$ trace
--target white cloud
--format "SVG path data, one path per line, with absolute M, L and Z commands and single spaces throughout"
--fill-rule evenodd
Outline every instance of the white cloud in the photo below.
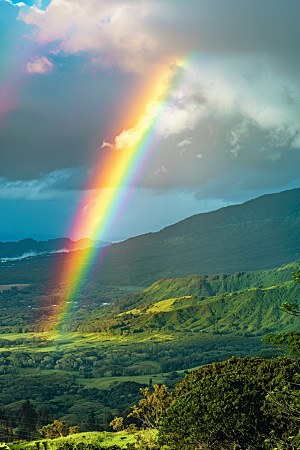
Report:
M 275 74 L 272 64 L 262 56 L 260 66 L 264 67 L 260 72 L 260 76 L 249 78 L 244 76 L 247 71 L 253 72 L 251 67 L 257 64 L 258 56 L 241 59 L 233 56 L 221 57 L 207 57 L 199 54 L 176 73 L 167 96 L 162 104 L 162 109 L 159 114 L 153 113 L 152 129 L 160 140 L 156 150 L 155 163 L 149 165 L 148 173 L 143 180 L 143 185 L 153 189 L 156 185 L 163 189 L 169 189 L 178 186 L 200 186 L 206 183 L 210 178 L 215 179 L 234 168 L 254 170 L 260 167 L 274 175 L 265 177 L 265 183 L 274 183 L 275 174 L 284 168 L 286 175 L 290 169 L 291 148 L 298 148 L 300 132 L 298 121 L 300 113 L 300 104 L 289 102 L 282 96 L 278 94 L 282 86 L 289 84 L 289 92 L 300 93 L 300 86 Z M 136 134 L 136 127 L 122 131 L 116 140 L 118 148 L 119 138 L 129 143 Z M 167 163 L 168 177 L 158 176 Z M 195 158 L 204 160 L 202 164 L 195 164 Z M 174 144 L 179 150 L 174 153 Z M 251 182 L 258 183 L 253 176 Z
M 10 0 L 3 0 L 6 1 L 8 3 L 9 3 L 14 6 L 21 7 L 26 6 L 26 4 L 22 2 L 16 3 L 14 3 Z
M 131 115 L 135 109 L 142 115 L 142 107 L 148 87 L 156 83 L 159 71 L 148 74 L 148 64 L 154 64 L 162 72 L 173 57 L 178 61 L 189 45 L 181 44 L 182 37 L 188 35 L 193 49 L 203 46 L 204 51 L 187 55 L 176 75 L 165 99 L 159 120 L 153 119 L 153 128 L 157 136 L 156 154 L 153 163 L 149 163 L 148 176 L 160 173 L 161 177 L 155 177 L 163 190 L 177 186 L 198 186 L 206 182 L 209 177 L 216 179 L 234 167 L 253 168 L 263 166 L 265 170 L 275 171 L 288 166 L 288 160 L 300 147 L 300 129 L 299 125 L 300 107 L 300 87 L 296 60 L 292 58 L 294 70 L 289 72 L 278 55 L 283 56 L 283 47 L 275 46 L 273 36 L 272 45 L 268 50 L 268 34 L 262 21 L 259 29 L 248 26 L 243 31 L 231 14 L 221 19 L 231 23 L 230 32 L 225 36 L 223 27 L 207 26 L 210 20 L 216 20 L 206 14 L 204 10 L 191 1 L 186 2 L 184 11 L 174 8 L 171 2 L 160 2 L 125 0 L 96 1 L 92 0 L 52 0 L 45 12 L 36 7 L 22 7 L 22 19 L 28 24 L 32 24 L 36 31 L 35 40 L 48 51 L 61 56 L 72 53 L 89 52 L 89 57 L 95 67 L 117 65 L 122 69 L 141 72 L 143 77 L 134 75 L 139 82 L 134 104 L 128 102 Z M 29 73 L 43 73 L 54 69 L 41 58 L 36 57 L 27 65 Z M 121 147 L 133 139 L 136 129 L 132 127 L 120 133 L 116 140 L 116 148 Z M 249 46 L 238 51 L 230 37 L 233 33 Z M 247 13 L 251 10 L 249 1 L 239 5 L 243 11 L 243 23 L 248 23 Z M 216 7 L 223 2 L 219 0 L 214 6 L 204 0 L 216 14 L 221 14 L 222 8 Z M 99 136 L 109 136 L 109 141 L 114 142 L 109 132 L 99 130 Z M 286 51 L 298 47 L 291 38 Z M 66 159 L 72 164 L 72 152 L 65 150 Z M 125 102 L 127 93 L 120 93 L 120 102 Z M 162 176 L 163 167 L 168 167 L 168 176 Z M 205 47 L 208 42 L 214 44 L 213 51 Z M 104 140 L 101 149 L 113 145 Z M 67 58 L 65 64 L 72 63 L 76 58 Z M 274 19 L 274 8 L 267 13 Z M 192 13 L 193 7 L 198 16 L 197 21 Z M 278 15 L 279 1 L 274 0 Z M 223 6 L 228 13 L 232 6 Z M 203 157 L 200 165 L 194 161 Z M 259 34 L 267 39 L 256 39 Z M 249 41 L 247 32 L 253 34 Z M 283 24 L 281 14 L 278 23 Z M 225 5 L 233 5 L 231 0 Z
M 267 154 L 265 157 L 266 159 L 271 161 L 274 162 L 278 160 L 280 157 L 281 159 L 281 154 L 280 152 L 276 152 L 276 153 Z
M 293 148 L 300 149 L 300 129 L 297 135 L 296 135 L 291 144 L 292 149 Z
M 34 24 L 40 29 L 35 38 L 43 46 L 50 43 L 54 47 L 50 50 L 54 53 L 70 54 L 85 51 L 98 52 L 97 58 L 104 61 L 109 60 L 111 65 L 118 65 L 128 70 L 141 71 L 145 69 L 145 63 L 151 59 L 158 48 L 158 42 L 155 34 L 149 30 L 149 22 L 153 16 L 158 14 L 162 7 L 157 4 L 153 5 L 147 2 L 123 1 L 112 0 L 109 2 L 101 0 L 97 1 L 89 0 L 82 2 L 78 0 L 52 0 L 48 7 L 43 11 L 34 6 L 29 8 L 24 8 L 20 16 L 27 24 Z
M 13 200 L 17 199 L 36 200 L 43 200 L 69 198 L 68 197 L 73 194 L 68 191 L 63 191 L 53 188 L 58 181 L 66 180 L 71 176 L 71 172 L 68 170 L 59 170 L 51 173 L 38 179 L 26 181 L 9 181 L 4 178 L 0 178 L 0 199 L 8 199 Z
M 193 138 L 187 138 L 185 139 L 176 145 L 179 147 L 188 146 L 186 145 L 191 145 L 193 142 Z
M 32 74 L 44 74 L 49 72 L 53 72 L 54 64 L 49 61 L 47 57 L 43 56 L 39 58 L 38 56 L 32 58 L 32 62 L 28 62 L 26 66 L 26 69 L 27 73 Z
M 156 176 L 160 174 L 162 172 L 167 172 L 167 168 L 166 170 L 165 166 L 160 166 L 162 167 L 157 167 L 157 168 L 153 173 L 153 175 L 157 175 Z
M 101 148 L 109 147 L 113 147 L 113 145 L 108 142 L 107 142 L 104 140 L 101 146 Z

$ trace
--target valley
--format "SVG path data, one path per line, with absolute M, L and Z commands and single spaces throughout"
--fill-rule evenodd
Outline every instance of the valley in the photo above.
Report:
M 268 333 L 288 333 L 299 329 L 299 319 L 294 315 L 285 313 L 281 308 L 282 303 L 297 303 L 300 295 L 300 285 L 291 278 L 298 269 L 298 256 L 280 252 L 289 239 L 294 240 L 297 232 L 299 190 L 289 191 L 290 201 L 285 193 L 262 197 L 249 203 L 188 219 L 184 226 L 179 223 L 154 235 L 145 235 L 105 248 L 106 258 L 101 258 L 101 250 L 93 266 L 87 266 L 80 291 L 74 293 L 72 302 L 64 309 L 65 286 L 56 282 L 55 274 L 66 269 L 74 261 L 85 260 L 85 250 L 26 257 L 20 260 L 8 261 L 0 265 L 0 411 L 4 418 L 0 430 L 1 440 L 7 440 L 7 432 L 20 439 L 26 435 L 20 424 L 20 414 L 24 400 L 30 400 L 40 427 L 54 420 L 64 421 L 68 427 L 77 426 L 84 431 L 112 431 L 111 422 L 115 416 L 127 417 L 131 406 L 139 402 L 141 388 L 153 389 L 153 385 L 167 385 L 172 392 L 183 377 L 211 364 L 222 364 L 234 357 L 245 362 L 249 357 L 267 361 L 285 355 L 282 349 L 261 342 Z M 274 259 L 281 264 L 275 268 L 260 257 L 264 251 L 266 257 L 274 250 L 270 243 L 279 229 L 286 236 L 282 246 L 277 243 Z M 211 243 L 210 239 L 215 239 L 215 252 L 218 246 L 220 268 L 229 270 L 213 273 L 213 245 L 211 258 L 205 257 L 203 242 Z M 259 244 L 253 248 L 253 229 L 260 234 Z M 279 216 L 269 223 L 265 216 L 271 210 Z M 229 240 L 226 228 L 231 229 L 233 241 Z M 233 246 L 243 243 L 244 253 Z M 249 265 L 259 270 L 241 270 Z M 160 251 L 165 252 L 166 259 L 159 258 Z M 191 276 L 192 267 L 200 274 Z M 284 226 L 289 226 L 291 231 L 288 235 Z M 202 263 L 207 270 L 199 272 Z M 159 274 L 165 275 L 159 279 L 153 279 Z M 295 201 L 296 207 L 294 212 L 291 206 Z M 200 219 L 202 229 L 197 231 Z M 133 269 L 129 261 L 135 260 Z M 63 311 L 63 319 L 57 319 Z M 274 227 L 276 219 L 280 226 Z
M 110 429 L 105 422 L 106 415 L 122 414 L 130 404 L 138 401 L 140 388 L 159 382 L 173 388 L 186 372 L 203 365 L 226 360 L 234 355 L 241 357 L 251 356 L 276 357 L 281 353 L 271 346 L 262 346 L 262 338 L 269 332 L 287 332 L 297 328 L 297 317 L 286 315 L 279 307 L 285 301 L 297 300 L 299 296 L 299 285 L 291 280 L 291 273 L 297 270 L 298 261 L 276 269 L 230 275 L 190 276 L 185 278 L 161 279 L 145 290 L 116 299 L 112 304 L 99 308 L 94 305 L 70 309 L 59 333 L 53 330 L 39 332 L 41 325 L 33 286 L 0 294 L 0 304 L 8 309 L 1 308 L 1 333 L 0 384 L 7 386 L 0 395 L 0 400 L 6 411 L 13 412 L 24 398 L 31 398 L 37 409 L 47 408 L 48 420 L 53 417 L 66 421 L 68 425 L 78 425 L 84 429 L 92 413 L 97 429 Z

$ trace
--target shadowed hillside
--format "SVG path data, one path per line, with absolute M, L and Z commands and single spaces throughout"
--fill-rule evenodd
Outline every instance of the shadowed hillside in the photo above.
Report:
M 141 290 L 162 278 L 185 277 L 194 274 L 216 274 L 254 271 L 278 267 L 296 260 L 295 254 L 300 250 L 300 188 L 284 192 L 263 196 L 240 205 L 231 206 L 212 212 L 195 215 L 155 233 L 150 233 L 132 238 L 120 243 L 112 244 L 104 250 L 98 249 L 99 256 L 94 258 L 92 267 L 84 271 L 86 275 L 83 281 L 83 294 L 93 291 L 97 295 L 104 290 L 127 287 L 134 291 Z M 47 282 L 54 268 L 59 266 L 63 274 L 72 259 L 72 253 L 24 258 L 24 261 L 16 261 L 0 265 L 0 280 L 2 284 Z M 77 250 L 75 259 L 80 265 L 80 255 L 85 262 L 85 250 Z M 123 296 L 113 293 L 113 298 Z
M 300 188 L 276 194 L 266 195 L 239 205 L 223 208 L 213 212 L 195 215 L 156 233 L 148 233 L 111 246 L 106 259 L 105 265 L 101 267 L 96 276 L 100 276 L 99 282 L 106 284 L 146 286 L 163 277 L 181 277 L 193 274 L 200 274 L 233 273 L 239 271 L 248 271 L 272 268 L 295 260 L 295 253 L 299 250 L 300 234 Z

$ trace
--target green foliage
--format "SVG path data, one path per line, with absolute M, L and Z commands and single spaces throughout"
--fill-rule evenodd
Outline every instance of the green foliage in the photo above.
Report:
M 38 416 L 37 412 L 32 403 L 28 400 L 22 402 L 21 407 L 19 412 L 19 416 L 17 434 L 19 437 L 28 440 L 30 440 L 36 432 L 36 428 Z
M 281 389 L 286 385 L 291 386 L 298 372 L 295 364 L 285 359 L 279 359 L 268 361 L 258 358 L 232 358 L 226 362 L 203 367 L 187 375 L 184 380 L 178 383 L 172 395 L 174 402 L 164 413 L 162 419 L 160 433 L 161 442 L 169 445 L 171 449 L 195 449 L 200 447 L 211 448 L 233 448 L 238 445 L 242 450 L 250 447 L 263 448 L 264 440 L 270 438 L 271 432 L 279 439 L 292 433 L 298 428 L 296 424 L 279 411 L 275 411 L 273 403 L 268 400 L 268 392 L 272 389 Z
M 51 424 L 49 424 L 45 426 L 38 430 L 40 434 L 43 438 L 49 438 L 51 439 L 59 437 L 66 436 L 70 434 L 71 434 L 76 434 L 73 432 L 75 427 L 73 427 L 72 428 L 71 433 L 69 427 L 66 427 L 65 422 L 66 421 L 62 421 L 56 420 Z M 76 427 L 78 430 L 79 433 L 79 427 Z
M 287 313 L 291 314 L 295 316 L 300 316 L 300 310 L 297 304 L 295 303 L 293 303 L 285 302 L 281 307 L 282 310 Z
M 124 423 L 124 418 L 122 417 L 115 417 L 110 423 L 110 425 L 113 429 L 115 431 L 122 431 L 124 430 L 124 426 L 123 421 Z
M 269 333 L 265 336 L 263 340 L 263 344 L 271 344 L 283 351 L 291 358 L 300 358 L 300 332 L 293 331 L 295 332 L 281 333 L 277 334 Z
M 68 427 L 68 435 L 78 434 L 80 432 L 80 428 L 77 426 L 71 426 L 73 427 Z
M 146 429 L 146 430 L 141 433 L 140 433 L 135 436 L 136 442 L 128 445 L 127 448 L 129 450 L 161 450 L 165 449 L 165 446 L 162 447 L 159 442 L 158 434 L 155 430 L 151 429 Z
M 128 417 L 132 416 L 140 420 L 145 428 L 150 429 L 158 429 L 159 425 L 162 415 L 163 411 L 171 405 L 172 399 L 169 394 L 168 389 L 165 385 L 153 385 L 153 389 L 150 390 L 147 386 L 145 389 L 141 389 L 141 394 L 143 398 L 140 400 L 138 406 L 133 405 L 132 410 Z
M 80 426 L 80 429 L 88 431 L 105 430 L 110 430 L 109 423 L 116 414 L 120 414 L 133 403 L 139 402 L 140 394 L 140 388 L 146 386 L 132 381 L 118 383 L 105 390 L 101 390 L 94 388 L 87 388 L 83 385 L 79 385 L 70 375 L 45 375 L 27 376 L 15 378 L 0 377 L 0 400 L 5 406 L 0 409 L 0 432 L 1 440 L 10 441 L 15 437 L 29 439 L 39 435 L 34 431 L 56 420 L 65 421 L 70 433 L 76 431 L 76 426 Z M 34 423 L 31 419 L 26 419 L 21 412 L 23 400 L 27 396 L 34 399 L 35 411 Z M 13 436 L 13 430 L 19 434 Z
M 59 447 L 58 448 L 57 450 L 120 450 L 120 447 L 116 445 L 111 446 L 107 447 L 103 447 L 102 445 L 86 444 L 85 442 L 81 442 L 77 444 L 71 443 L 66 443 Z
M 150 378 L 163 383 L 172 388 L 182 376 L 177 371 L 225 360 L 231 356 L 248 356 L 258 354 L 261 349 L 260 337 L 268 331 L 286 333 L 296 325 L 297 317 L 284 315 L 280 308 L 282 301 L 293 302 L 298 298 L 300 286 L 288 280 L 294 264 L 278 269 L 248 273 L 238 272 L 233 275 L 190 276 L 183 279 L 163 279 L 143 291 L 116 301 L 115 305 L 107 309 L 95 310 L 91 308 L 74 310 L 73 328 L 82 330 L 82 335 L 71 333 L 57 343 L 38 336 L 22 335 L 0 340 L 3 350 L 0 354 L 0 402 L 6 408 L 0 435 L 2 440 L 11 440 L 13 431 L 28 439 L 35 433 L 21 428 L 20 407 L 24 398 L 31 398 L 37 414 L 35 428 L 41 428 L 55 419 L 66 422 L 67 427 L 78 426 L 85 430 L 110 430 L 110 423 L 115 415 L 123 416 L 125 427 L 131 426 L 126 420 L 125 410 L 130 405 L 138 403 L 140 384 L 122 380 L 141 379 L 148 384 Z M 14 302 L 28 300 L 38 292 L 31 287 L 19 293 L 22 297 L 15 298 L 15 293 L 4 294 L 2 300 Z M 20 307 L 17 313 L 12 314 L 11 320 L 23 327 L 21 315 L 24 308 Z M 261 354 L 271 358 L 277 355 L 269 347 Z M 297 353 L 297 338 L 294 334 L 294 340 L 289 343 Z M 101 334 L 84 335 L 92 331 L 101 331 Z M 287 340 L 281 340 L 282 349 L 287 346 Z M 112 378 L 116 384 L 111 385 Z
M 300 286 L 291 281 L 279 282 L 278 279 L 287 268 L 283 270 L 267 274 L 262 272 L 242 275 L 239 277 L 227 276 L 222 286 L 219 278 L 208 281 L 206 276 L 200 277 L 196 276 L 175 280 L 164 279 L 138 294 L 115 302 L 115 311 L 120 313 L 99 318 L 87 316 L 78 327 L 79 332 L 99 333 L 116 336 L 130 337 L 136 335 L 150 336 L 154 333 L 162 332 L 175 338 L 184 333 L 208 333 L 225 335 L 247 333 L 257 335 L 262 335 L 271 332 L 290 331 L 295 325 L 297 317 L 288 317 L 279 310 L 283 300 L 297 299 L 300 294 Z M 208 288 L 205 296 L 194 295 L 202 292 L 204 281 Z M 235 281 L 243 279 L 245 283 Z M 277 277 L 277 284 L 269 284 L 275 282 Z
M 129 377 L 147 375 L 147 381 L 160 372 L 172 372 L 226 359 L 234 354 L 239 356 L 254 355 L 261 351 L 260 335 L 268 330 L 289 329 L 296 318 L 281 315 L 279 307 L 282 297 L 290 298 L 298 295 L 299 286 L 291 282 L 274 283 L 281 278 L 285 280 L 291 265 L 280 270 L 266 271 L 248 274 L 238 273 L 233 276 L 195 276 L 184 279 L 162 280 L 143 292 L 127 298 L 136 300 L 138 296 L 143 304 L 138 305 L 134 312 L 106 315 L 95 313 L 93 320 L 86 311 L 81 314 L 82 327 L 104 327 L 101 337 L 108 336 L 107 340 L 99 341 L 97 335 L 89 336 L 86 341 L 77 337 L 59 343 L 57 347 L 41 338 L 23 340 L 16 347 L 0 353 L 0 402 L 8 408 L 25 398 L 33 398 L 37 409 L 41 410 L 47 404 L 48 420 L 39 423 L 40 428 L 55 419 L 65 420 L 68 426 L 79 425 L 81 429 L 109 429 L 109 420 L 104 419 L 109 414 L 122 414 L 129 405 L 138 402 L 140 384 L 136 383 L 118 383 L 105 392 L 97 389 L 86 389 L 72 378 L 73 374 L 88 382 L 90 378 L 98 379 L 97 386 L 101 386 L 100 379 Z M 241 288 L 258 285 L 265 287 L 229 293 L 219 293 L 223 290 Z M 166 385 L 173 387 L 177 379 L 167 378 Z M 17 427 L 19 419 L 13 415 L 11 428 Z M 169 299 L 169 295 L 178 293 L 182 296 Z M 194 295 L 200 290 L 207 296 Z M 18 344 L 14 337 L 11 344 Z
M 181 278 L 164 278 L 156 282 L 147 289 L 141 292 L 123 298 L 117 299 L 114 303 L 114 307 L 116 312 L 128 311 L 134 308 L 159 302 L 163 300 L 172 299 L 188 296 L 205 297 L 216 296 L 217 294 L 238 292 L 249 289 L 258 288 L 264 289 L 290 281 L 290 274 L 293 269 L 296 270 L 298 264 L 292 263 L 279 268 L 281 269 L 263 270 L 252 272 L 238 272 L 233 275 L 194 275 Z

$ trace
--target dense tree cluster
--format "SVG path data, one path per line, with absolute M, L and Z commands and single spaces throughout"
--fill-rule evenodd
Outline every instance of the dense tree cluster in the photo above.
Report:
M 183 337 L 180 341 L 171 339 L 164 341 L 150 340 L 142 343 L 132 342 L 125 344 L 121 342 L 109 342 L 97 347 L 68 348 L 63 350 L 46 351 L 47 345 L 54 345 L 40 337 L 29 340 L 18 338 L 14 340 L 0 339 L 0 347 L 17 346 L 14 351 L 0 351 L 0 375 L 11 374 L 22 374 L 24 369 L 50 370 L 71 372 L 82 378 L 97 378 L 106 376 L 151 375 L 159 371 L 164 373 L 182 370 L 216 361 L 222 361 L 235 354 L 241 356 L 256 354 L 261 350 L 261 342 L 259 338 L 247 337 L 247 341 L 241 336 L 222 336 L 218 335 L 192 337 L 188 340 Z M 44 351 L 34 351 L 38 346 L 41 350 L 45 347 Z M 17 348 L 25 345 L 26 348 Z
M 147 429 L 154 430 L 151 445 L 144 447 L 143 437 L 138 438 L 140 449 L 144 448 L 176 450 L 189 450 L 202 448 L 213 449 L 268 449 L 275 442 L 287 443 L 280 448 L 288 448 L 287 440 L 297 438 L 299 431 L 299 420 L 295 415 L 286 413 L 285 407 L 293 407 L 300 404 L 299 388 L 295 383 L 299 375 L 299 369 L 295 361 L 284 358 L 269 360 L 261 358 L 239 358 L 233 357 L 226 361 L 205 366 L 186 375 L 182 381 L 178 382 L 174 390 L 170 392 L 164 385 L 154 385 L 154 389 L 142 389 L 143 398 L 139 402 L 138 406 L 134 406 L 130 415 L 138 418 Z M 282 393 L 285 389 L 293 394 L 293 399 L 285 397 L 285 404 L 273 400 L 276 393 Z
M 258 448 L 264 448 L 264 441 L 272 436 L 278 440 L 286 438 L 298 432 L 298 423 L 278 410 L 273 403 L 269 400 L 268 393 L 275 390 L 281 390 L 288 386 L 298 396 L 298 388 L 293 387 L 299 372 L 295 362 L 282 358 L 271 360 L 265 360 L 261 358 L 232 358 L 222 363 L 218 363 L 203 367 L 187 375 L 184 380 L 177 384 L 172 396 L 174 403 L 162 414 L 161 433 L 162 441 L 167 443 L 171 448 L 178 449 L 197 448 L 204 444 L 209 448 L 231 448 L 238 446 L 243 449 L 251 447 Z
M 126 382 L 114 384 L 111 388 L 104 390 L 93 388 L 86 389 L 84 385 L 79 385 L 72 377 L 65 375 L 51 375 L 53 376 L 19 377 L 15 380 L 12 378 L 0 377 L 1 402 L 0 415 L 0 440 L 9 441 L 12 437 L 27 440 L 31 437 L 38 435 L 37 430 L 55 420 L 66 421 L 66 427 L 78 426 L 84 431 L 111 430 L 110 423 L 116 414 L 126 414 L 130 405 L 138 401 L 140 397 L 140 389 L 143 385 L 133 382 Z

